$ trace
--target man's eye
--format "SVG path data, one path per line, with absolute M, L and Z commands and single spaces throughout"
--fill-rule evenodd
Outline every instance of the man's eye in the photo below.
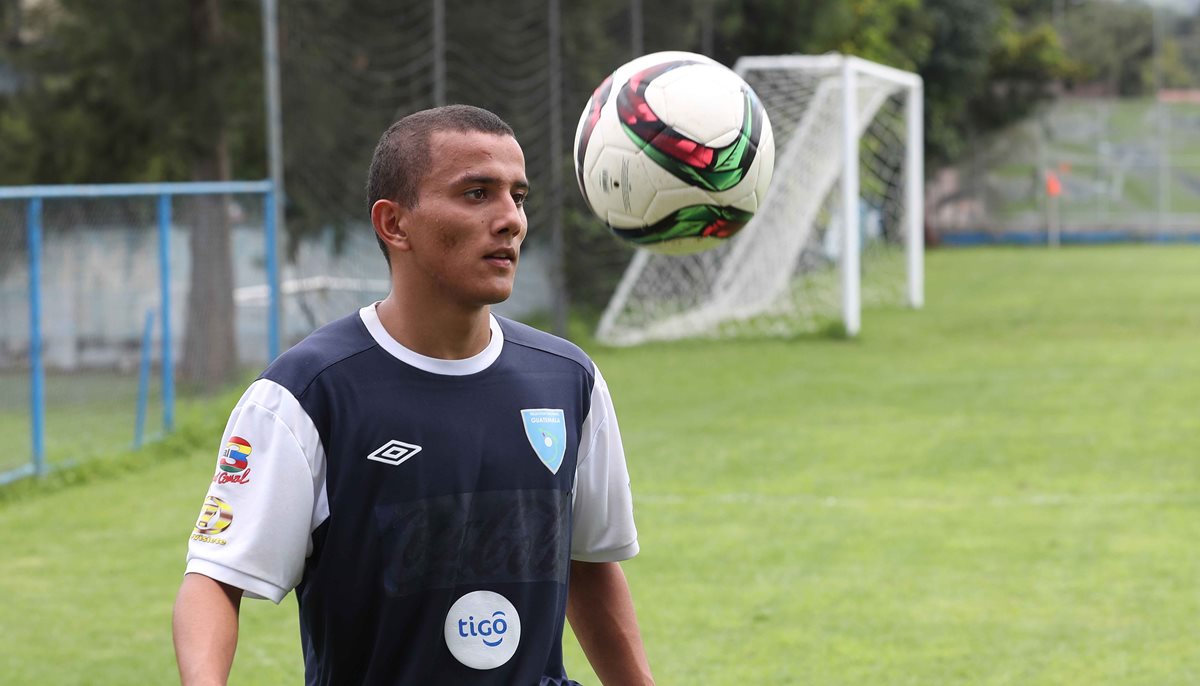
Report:
M 528 200 L 528 194 L 519 193 L 513 195 L 514 202 L 518 207 L 522 207 L 526 205 Z
M 467 197 L 476 200 L 483 200 L 486 196 L 486 191 L 483 189 L 472 189 L 466 193 Z

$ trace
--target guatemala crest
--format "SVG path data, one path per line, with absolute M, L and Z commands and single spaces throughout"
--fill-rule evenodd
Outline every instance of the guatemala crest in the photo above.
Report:
M 566 446 L 566 433 L 565 416 L 562 409 L 522 409 L 521 413 L 526 435 L 537 456 L 551 473 L 556 474 L 564 459 Z

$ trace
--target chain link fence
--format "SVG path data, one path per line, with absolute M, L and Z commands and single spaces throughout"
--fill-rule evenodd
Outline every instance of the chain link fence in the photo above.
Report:
M 259 304 L 241 303 L 247 290 L 270 288 L 273 244 L 264 213 L 267 184 L 259 183 L 250 190 L 229 184 L 238 194 L 174 196 L 127 187 L 46 187 L 27 189 L 23 198 L 12 188 L 0 204 L 0 426 L 11 447 L 0 460 L 0 480 L 7 480 L 126 449 L 172 428 L 175 396 L 214 390 L 259 368 L 272 357 L 272 297 Z M 188 184 L 175 184 L 174 193 L 189 193 Z
M 26 203 L 0 202 L 0 435 L 4 436 L 8 448 L 0 458 L 0 473 L 9 473 L 29 465 L 32 452 L 31 401 L 32 396 L 29 351 L 30 330 L 29 265 L 29 244 L 26 228 Z
M 357 264 L 357 273 L 386 280 L 386 270 L 377 251 L 356 237 L 373 237 L 365 206 L 364 178 L 377 138 L 390 123 L 408 113 L 439 104 L 468 103 L 493 110 L 512 124 L 523 147 L 533 192 L 528 205 L 530 232 L 509 314 L 521 316 L 565 306 L 598 316 L 634 251 L 611 236 L 586 208 L 575 186 L 570 150 L 578 118 L 593 90 L 607 74 L 636 55 L 668 49 L 712 52 L 712 25 L 701 20 L 713 4 L 668 0 L 644 5 L 638 0 L 600 5 L 543 0 L 521 0 L 500 4 L 474 0 L 436 0 L 399 4 L 377 0 L 359 0 L 352 10 L 341 3 L 283 2 L 279 9 L 290 260 L 294 265 L 284 282 L 325 275 L 317 261 L 293 262 L 307 241 L 337 249 L 334 270 Z M 446 21 L 447 17 L 471 16 L 473 21 Z
M 930 227 L 942 242 L 951 243 L 1017 242 L 1021 243 L 1110 241 L 1115 240 L 1200 241 L 1200 91 L 1163 91 L 1158 99 L 1072 98 L 1052 102 L 1037 115 L 981 143 L 963 164 L 941 170 L 928 184 Z

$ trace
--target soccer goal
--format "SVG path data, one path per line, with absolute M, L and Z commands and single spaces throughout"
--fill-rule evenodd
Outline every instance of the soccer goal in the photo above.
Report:
M 596 337 L 615 346 L 692 337 L 716 337 L 748 334 L 783 335 L 811 331 L 838 321 L 850 337 L 859 334 L 862 305 L 923 305 L 923 180 L 922 81 L 917 75 L 853 57 L 831 54 L 819 56 L 761 56 L 740 58 L 734 68 L 751 86 L 767 108 L 775 135 L 776 157 L 773 184 L 752 222 L 726 244 L 703 253 L 686 256 L 665 256 L 641 250 L 634 255 L 600 322 Z

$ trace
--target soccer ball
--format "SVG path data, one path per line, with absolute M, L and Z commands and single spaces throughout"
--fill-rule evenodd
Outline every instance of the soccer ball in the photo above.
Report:
M 767 113 L 752 89 L 736 73 L 702 55 L 685 52 L 662 52 L 640 57 L 620 67 L 595 90 L 580 119 L 575 136 L 575 167 L 580 189 L 590 208 L 617 236 L 645 248 L 665 254 L 692 254 L 721 244 L 748 223 L 766 195 L 774 165 L 774 141 Z

